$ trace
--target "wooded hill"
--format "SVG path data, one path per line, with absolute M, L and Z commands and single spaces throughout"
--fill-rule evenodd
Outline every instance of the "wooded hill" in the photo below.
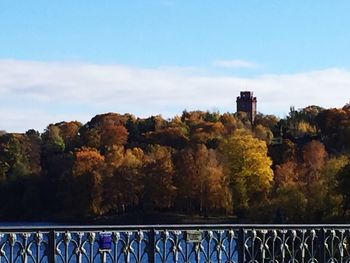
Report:
M 244 113 L 224 113 L 195 111 L 191 112 L 184 111 L 182 115 L 166 120 L 159 116 L 142 119 L 129 114 L 122 115 L 114 113 L 97 115 L 84 125 L 76 121 L 50 124 L 42 134 L 34 130 L 29 130 L 23 134 L 2 132 L 0 138 L 0 220 L 55 220 L 107 216 L 117 216 L 137 211 L 138 213 L 154 211 L 158 213 L 173 213 L 209 216 L 234 216 L 243 222 L 307 223 L 316 222 L 345 222 L 349 219 L 350 199 L 350 108 L 347 104 L 343 109 L 323 109 L 314 105 L 298 110 L 291 108 L 289 115 L 283 120 L 271 115 L 258 114 L 253 126 Z

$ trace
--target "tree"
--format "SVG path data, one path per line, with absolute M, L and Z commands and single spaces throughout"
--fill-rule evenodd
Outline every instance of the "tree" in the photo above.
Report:
M 345 166 L 349 164 L 349 157 L 345 155 L 339 155 L 331 158 L 327 160 L 321 171 L 322 179 L 324 183 L 321 191 L 325 193 L 325 198 L 321 202 L 324 206 L 324 214 L 326 218 L 332 219 L 344 214 L 344 211 L 340 209 L 344 206 L 343 197 L 347 190 L 343 188 L 347 186 L 342 185 L 344 178 L 343 179 L 344 174 L 340 175 Z
M 270 129 L 259 124 L 254 127 L 254 133 L 257 138 L 261 140 L 263 140 L 268 144 L 270 143 L 273 138 L 273 134 Z
M 14 178 L 23 176 L 31 174 L 30 165 L 27 156 L 28 141 L 26 136 L 22 134 L 12 134 L 8 133 L 0 136 L 0 180 L 2 179 L 4 180 L 10 178 Z
M 232 192 L 233 204 L 234 209 L 238 212 L 246 210 L 249 206 L 255 202 L 260 202 L 264 201 L 270 189 L 273 178 L 273 172 L 271 168 L 272 161 L 267 154 L 267 147 L 265 142 L 255 138 L 250 134 L 243 130 L 238 130 L 221 143 L 219 149 L 223 157 L 224 163 L 226 170 L 226 176 Z
M 39 132 L 34 130 L 28 130 L 25 134 L 27 139 L 26 148 L 25 150 L 29 165 L 30 171 L 33 174 L 39 175 L 41 173 L 42 169 L 41 165 L 42 143 L 41 137 Z
M 110 123 L 105 123 L 101 128 L 101 142 L 103 146 L 122 145 L 126 144 L 128 136 L 128 132 L 126 128 L 124 126 L 120 125 L 114 125 Z
M 322 177 L 321 171 L 327 159 L 327 153 L 323 144 L 319 141 L 313 140 L 305 145 L 302 149 L 302 160 L 300 160 L 296 169 L 295 173 L 297 176 L 296 185 L 299 189 L 299 191 L 303 193 L 307 201 L 306 204 L 306 211 L 303 217 L 305 221 L 309 222 L 313 222 L 317 221 L 324 216 L 324 207 L 322 202 L 320 201 L 325 199 L 326 192 L 321 190 L 325 188 L 324 185 L 325 183 Z
M 188 143 L 189 141 L 188 135 L 184 133 L 184 130 L 179 127 L 168 127 L 161 130 L 146 133 L 146 137 L 148 142 L 152 144 L 158 144 L 160 145 L 172 147 L 178 149 L 184 148 Z
M 83 143 L 84 146 L 93 148 L 100 149 L 101 147 L 101 135 L 98 129 L 99 128 L 91 127 L 91 128 L 86 125 L 85 125 L 78 131 L 80 132 Z
M 292 141 L 288 139 L 284 139 L 281 144 L 273 144 L 269 145 L 269 154 L 272 160 L 274 165 L 279 165 L 289 161 L 295 161 L 297 158 L 297 145 L 292 142 Z
M 297 183 L 299 178 L 297 163 L 293 161 L 287 161 L 287 162 L 280 165 L 276 165 L 274 174 L 275 188 L 277 188 L 277 189 L 286 185 L 294 183 Z
M 320 170 L 323 166 L 325 163 L 327 156 L 328 155 L 324 145 L 319 141 L 314 140 L 304 146 L 302 151 L 304 163 L 308 167 L 312 170 Z
M 96 215 L 101 214 L 102 210 L 101 208 L 102 198 L 102 186 L 103 172 L 105 168 L 104 158 L 96 149 L 84 147 L 76 150 L 74 154 L 74 158 L 73 175 L 75 179 L 76 185 L 76 190 L 79 194 L 75 196 L 75 202 L 78 202 L 80 209 L 76 209 L 81 211 L 83 215 Z
M 156 145 L 152 149 L 150 153 L 146 155 L 142 170 L 144 187 L 143 195 L 143 199 L 144 205 L 146 205 L 148 209 L 160 208 L 160 209 L 172 207 L 174 202 L 173 198 L 175 194 L 176 189 L 173 183 L 174 168 L 173 166 L 172 157 L 170 149 L 165 147 Z
M 192 143 L 192 145 L 201 144 L 207 144 L 211 141 L 215 139 L 220 140 L 225 132 L 224 125 L 220 122 L 202 122 L 192 126 L 192 127 L 190 135 L 190 140 Z
M 105 199 L 103 203 L 106 211 L 117 213 L 124 213 L 127 209 L 139 206 L 143 190 L 142 175 L 141 170 L 143 165 L 144 153 L 140 148 L 125 149 L 121 146 L 113 145 L 115 146 L 109 148 L 106 157 L 107 170 L 106 172 L 107 176 L 104 185 L 104 191 Z
M 303 120 L 302 120 L 297 123 L 294 133 L 296 137 L 302 137 L 306 135 L 311 135 L 313 136 L 317 134 L 317 131 L 316 126 L 310 124 L 310 123 Z
M 312 105 L 314 106 L 309 106 L 303 109 L 295 110 L 295 108 L 291 106 L 289 115 L 284 122 L 288 129 L 287 131 L 294 137 L 299 138 L 297 137 L 302 137 L 306 135 L 310 136 L 314 136 L 318 134 L 318 130 L 316 124 L 316 120 L 318 116 L 323 110 L 321 107 L 316 106 Z
M 79 136 L 78 138 L 79 130 L 82 125 L 80 122 L 76 121 L 72 121 L 68 122 L 62 122 L 54 125 L 59 127 L 60 131 L 60 135 L 62 138 L 64 142 L 66 150 L 74 150 L 74 148 L 79 147 Z
M 349 190 L 350 186 L 350 165 L 349 163 L 343 167 L 338 173 L 337 175 L 338 185 L 338 190 L 339 192 L 342 196 L 342 204 L 343 214 L 342 212 L 343 217 L 345 216 L 350 207 L 350 194 Z
M 317 117 L 317 123 L 322 135 L 324 141 L 328 149 L 332 151 L 350 151 L 350 140 L 348 139 L 350 136 L 350 111 L 346 110 L 338 109 L 329 109 L 321 112 Z
M 230 211 L 232 206 L 231 201 L 231 196 L 222 166 L 216 150 L 212 149 L 208 149 L 205 145 L 200 144 L 192 148 L 186 148 L 179 152 L 177 156 L 176 167 L 176 186 L 178 189 L 177 206 L 186 210 L 203 212 L 207 212 L 211 210 Z
M 274 200 L 274 204 L 276 208 L 276 211 L 280 211 L 281 214 L 285 223 L 296 223 L 305 222 L 305 216 L 307 209 L 307 199 L 303 192 L 301 192 L 299 186 L 296 184 L 288 184 L 278 189 L 276 199 Z
M 273 115 L 265 115 L 261 113 L 258 113 L 256 116 L 255 121 L 255 125 L 261 125 L 267 128 L 272 131 L 273 130 L 277 127 L 279 120 L 279 118 Z
M 61 153 L 63 152 L 65 148 L 65 144 L 63 139 L 60 134 L 60 130 L 58 126 L 51 124 L 50 124 L 42 135 L 43 145 L 45 152 L 45 154 L 50 154 Z
M 224 170 L 219 158 L 217 151 L 213 149 L 208 149 L 203 145 L 199 151 L 198 155 L 202 155 L 204 157 L 202 161 L 202 166 L 205 170 L 201 172 L 205 175 L 201 177 L 203 177 L 204 192 L 201 193 L 204 198 L 203 207 L 207 210 L 223 211 L 230 212 L 232 209 L 232 201 L 231 194 L 228 187 L 228 183 L 225 177 Z M 200 163 L 197 165 L 201 165 Z
M 225 133 L 226 135 L 230 134 L 235 130 L 238 128 L 242 128 L 243 126 L 243 124 L 232 114 L 228 113 L 224 113 L 220 118 L 221 123 L 223 124 L 225 129 Z

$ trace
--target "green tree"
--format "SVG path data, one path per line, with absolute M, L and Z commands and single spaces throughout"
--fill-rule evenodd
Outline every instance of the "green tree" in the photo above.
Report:
M 343 167 L 338 173 L 337 175 L 338 185 L 338 192 L 341 194 L 342 198 L 342 216 L 345 217 L 350 207 L 350 191 L 349 193 L 350 185 L 350 165 L 349 163 Z
M 0 176 L 3 180 L 13 178 L 29 175 L 31 172 L 27 154 L 28 145 L 28 141 L 26 136 L 22 134 L 12 134 L 8 133 L 0 136 L 0 172 L 1 172 Z
M 344 187 L 338 183 L 342 183 L 344 179 L 340 174 L 344 167 L 349 164 L 349 157 L 345 155 L 336 156 L 331 158 L 327 160 L 321 171 L 323 184 L 321 191 L 325 193 L 325 198 L 321 202 L 324 206 L 324 211 L 325 219 L 329 219 L 331 220 L 338 217 L 344 213 L 341 209 L 343 205 L 343 196 L 342 192 L 346 189 L 340 190 Z
M 42 135 L 43 145 L 44 150 L 46 155 L 50 154 L 61 153 L 63 152 L 65 148 L 65 144 L 63 139 L 60 134 L 60 130 L 58 126 L 51 124 L 50 124 Z
M 275 208 L 276 206 L 276 211 L 280 211 L 284 223 L 296 223 L 305 222 L 305 215 L 307 211 L 307 198 L 304 193 L 300 191 L 300 188 L 298 184 L 293 183 L 289 184 L 283 186 L 277 190 L 277 196 L 274 202 Z

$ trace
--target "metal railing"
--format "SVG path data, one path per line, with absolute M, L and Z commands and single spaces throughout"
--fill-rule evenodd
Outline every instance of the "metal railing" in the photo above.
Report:
M 70 226 L 48 227 L 0 227 L 0 263 L 29 262 L 37 263 L 52 262 L 66 263 L 71 262 L 162 262 L 235 262 L 239 263 L 282 262 L 308 262 L 350 262 L 350 225 L 155 225 L 153 226 Z

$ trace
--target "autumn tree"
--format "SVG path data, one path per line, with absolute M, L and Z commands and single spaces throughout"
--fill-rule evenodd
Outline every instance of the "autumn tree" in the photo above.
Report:
M 321 112 L 317 117 L 317 122 L 318 126 L 321 131 L 324 141 L 327 147 L 332 151 L 338 151 L 336 152 L 345 151 L 350 151 L 350 142 L 348 138 L 350 137 L 350 111 L 341 109 L 329 109 Z
M 176 189 L 173 182 L 174 168 L 172 160 L 172 155 L 170 149 L 162 146 L 156 145 L 151 150 L 145 157 L 145 158 L 142 170 L 144 188 L 143 193 L 143 200 L 144 206 L 152 210 L 156 208 L 161 209 L 165 208 L 169 208 L 173 206 L 175 193 Z
M 93 118 L 87 123 L 79 129 L 79 131 L 82 141 L 85 146 L 92 147 L 98 149 L 109 147 L 113 145 L 123 145 L 127 143 L 128 137 L 128 132 L 125 126 L 129 119 L 131 115 L 123 115 L 112 113 L 98 115 Z
M 177 169 L 176 181 L 176 185 L 178 188 L 178 195 L 177 200 L 178 206 L 191 211 L 207 212 L 211 210 L 231 211 L 231 194 L 228 188 L 228 183 L 226 180 L 222 165 L 218 156 L 217 151 L 213 149 L 208 149 L 204 144 L 200 144 L 195 147 L 182 150 L 178 154 L 176 165 Z
M 166 127 L 166 128 L 156 131 L 152 131 L 145 134 L 145 136 L 147 140 L 150 144 L 160 144 L 158 145 L 168 146 L 176 149 L 180 149 L 185 147 L 188 143 L 189 139 L 187 135 L 184 131 L 184 130 L 179 127 Z
M 257 125 L 256 124 L 253 130 L 256 137 L 261 140 L 265 141 L 268 145 L 270 143 L 273 137 L 273 134 L 270 129 L 260 124 Z
M 276 165 L 274 172 L 274 178 L 275 188 L 278 189 L 289 184 L 293 184 L 298 183 L 299 178 L 298 169 L 298 165 L 296 162 L 292 161 L 288 161 L 284 163 L 279 165 Z
M 92 148 L 83 147 L 75 151 L 74 156 L 73 176 L 75 179 L 75 204 L 80 204 L 74 208 L 80 212 L 84 215 L 97 215 L 101 213 L 102 193 L 102 188 L 103 172 L 105 168 L 104 158 L 96 149 Z
M 114 125 L 110 123 L 104 123 L 104 124 L 101 128 L 101 144 L 105 146 L 119 145 L 123 145 L 127 142 L 128 132 L 126 128 L 124 126 L 120 125 Z
M 243 126 L 243 124 L 233 115 L 235 114 L 225 113 L 220 116 L 220 120 L 223 125 L 224 125 L 225 131 L 225 135 L 231 134 L 232 133 L 238 128 L 242 128 Z
M 250 121 L 246 113 L 223 113 L 204 111 L 184 111 L 182 115 L 169 119 L 163 119 L 160 115 L 147 118 L 138 118 L 129 114 L 110 113 L 97 115 L 84 125 L 76 121 L 50 124 L 42 134 L 34 130 L 29 130 L 24 134 L 0 132 L 0 200 L 9 200 L 0 206 L 0 215 L 23 216 L 47 215 L 54 217 L 112 214 L 153 209 L 179 211 L 202 214 L 232 212 L 240 217 L 247 216 L 252 220 L 267 219 L 277 211 L 288 222 L 318 222 L 347 217 L 350 204 L 348 192 L 348 154 L 350 150 L 350 110 L 348 105 L 340 109 L 325 109 L 315 106 L 298 109 L 292 108 L 288 116 L 280 120 L 272 115 L 257 114 L 254 125 Z M 273 135 L 280 139 L 271 141 Z
M 243 130 L 238 130 L 222 142 L 219 149 L 223 157 L 226 171 L 226 176 L 232 192 L 233 206 L 234 210 L 238 213 L 242 212 L 254 203 L 266 201 L 267 194 L 270 190 L 273 177 L 273 172 L 271 169 L 272 160 L 267 156 L 267 147 L 265 142 L 255 138 L 249 133 Z
M 232 203 L 231 194 L 228 187 L 228 183 L 225 177 L 224 170 L 220 159 L 218 154 L 216 150 L 212 149 L 208 149 L 203 145 L 198 149 L 196 157 L 199 161 L 196 165 L 201 166 L 201 183 L 203 188 L 201 192 L 202 206 L 205 210 L 223 211 L 230 212 L 232 207 Z
M 64 142 L 65 146 L 65 150 L 73 150 L 78 147 L 80 143 L 78 133 L 79 135 L 79 130 L 82 125 L 80 122 L 76 121 L 72 121 L 68 122 L 63 122 L 55 124 L 55 126 L 58 126 L 60 130 L 60 135 L 62 138 Z
M 304 163 L 304 167 L 306 168 L 305 180 L 308 184 L 310 181 L 317 180 L 320 171 L 325 163 L 328 154 L 324 146 L 321 142 L 314 140 L 304 146 L 302 151 L 302 155 Z
M 255 125 L 262 125 L 262 126 L 267 128 L 272 131 L 279 127 L 277 127 L 279 122 L 279 118 L 273 115 L 265 115 L 261 113 L 258 113 L 255 118 Z
M 177 190 L 176 204 L 177 208 L 187 212 L 192 211 L 198 210 L 198 193 L 199 191 L 197 174 L 195 164 L 195 154 L 193 148 L 186 148 L 177 152 L 175 160 L 176 169 L 176 173 L 174 179 Z
M 316 106 L 312 105 L 302 109 L 297 110 L 293 107 L 290 108 L 289 114 L 285 120 L 281 122 L 283 126 L 287 127 L 286 131 L 292 136 L 296 138 L 306 136 L 316 136 L 318 133 L 317 120 L 318 116 L 323 110 L 323 108 Z
M 140 148 L 125 149 L 123 146 L 114 145 L 108 149 L 105 160 L 107 165 L 106 178 L 104 185 L 105 200 L 103 205 L 106 211 L 117 213 L 122 213 L 128 210 L 139 206 L 143 190 L 142 175 L 141 169 L 143 165 L 144 153 Z

